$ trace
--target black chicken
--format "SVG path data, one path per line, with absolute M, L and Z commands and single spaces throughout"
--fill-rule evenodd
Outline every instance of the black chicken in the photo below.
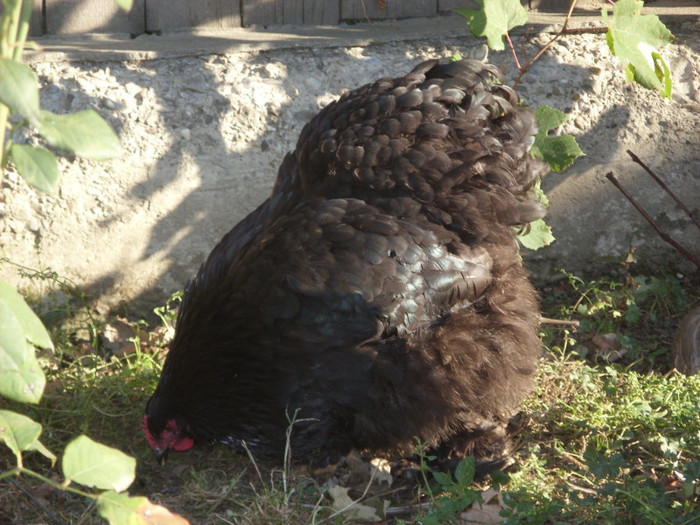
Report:
M 239 449 L 244 443 L 256 456 L 282 458 L 291 420 L 291 450 L 297 460 L 334 461 L 354 448 L 375 453 L 408 454 L 418 438 L 432 445 L 442 458 L 452 460 L 469 453 L 486 462 L 503 453 L 504 429 L 531 386 L 540 351 L 537 296 L 522 266 L 514 231 L 545 214 L 531 188 L 546 166 L 528 154 L 537 127 L 533 111 L 522 106 L 496 67 L 467 60 L 449 63 L 425 62 L 404 77 L 379 81 L 350 92 L 324 109 L 303 129 L 295 151 L 284 158 L 272 195 L 221 240 L 191 283 L 187 286 L 173 340 L 157 389 L 146 407 L 146 437 L 160 459 L 173 450 L 185 450 L 199 442 L 224 443 Z

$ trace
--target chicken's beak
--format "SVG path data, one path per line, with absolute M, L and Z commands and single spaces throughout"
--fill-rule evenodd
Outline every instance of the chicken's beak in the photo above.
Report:
M 156 447 L 154 450 L 157 461 L 162 465 L 164 465 L 167 459 L 169 448 L 164 448 Z

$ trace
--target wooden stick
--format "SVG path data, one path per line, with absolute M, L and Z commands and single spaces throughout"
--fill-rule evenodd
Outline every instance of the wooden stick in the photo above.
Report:
M 700 261 L 692 254 L 675 241 L 665 232 L 659 227 L 651 217 L 624 188 L 621 184 L 615 177 L 611 171 L 605 175 L 623 194 L 628 200 L 656 231 L 661 237 L 665 241 L 673 246 L 678 251 L 699 268 L 700 268 Z
M 698 229 L 700 229 L 700 221 L 670 189 L 645 163 L 640 160 L 638 156 L 634 154 L 631 150 L 626 150 L 634 162 L 638 164 L 647 171 L 647 172 L 675 201 L 692 220 Z

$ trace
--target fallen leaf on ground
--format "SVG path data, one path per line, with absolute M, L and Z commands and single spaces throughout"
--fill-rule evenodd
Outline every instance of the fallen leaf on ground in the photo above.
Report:
M 340 513 L 349 518 L 361 521 L 377 522 L 381 520 L 375 508 L 354 501 L 348 494 L 349 489 L 341 486 L 335 486 L 327 490 L 333 500 L 332 507 Z

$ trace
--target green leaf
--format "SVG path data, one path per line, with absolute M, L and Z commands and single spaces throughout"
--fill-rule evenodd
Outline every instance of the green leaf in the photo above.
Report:
M 547 225 L 543 219 L 538 219 L 538 220 L 531 222 L 527 227 L 524 232 L 518 235 L 518 239 L 523 246 L 532 250 L 537 250 L 552 243 L 555 239 L 551 232 L 551 228 Z
M 554 171 L 561 171 L 571 165 L 575 159 L 584 154 L 578 145 L 574 137 L 570 135 L 549 136 L 549 131 L 555 129 L 568 120 L 568 116 L 560 110 L 546 106 L 541 106 L 536 109 L 536 116 L 539 128 L 531 152 L 533 156 L 540 158 L 547 162 Z
M 22 467 L 22 451 L 37 450 L 52 461 L 53 464 L 56 460 L 56 457 L 38 441 L 42 428 L 40 424 L 25 416 L 11 411 L 4 410 L 0 410 L 0 441 L 4 441 L 16 456 L 18 465 Z
M 167 508 L 151 503 L 146 497 L 131 497 L 126 494 L 120 494 L 113 491 L 107 491 L 100 495 L 97 503 L 98 511 L 103 518 L 107 519 L 110 524 L 117 525 L 188 525 L 188 521 L 179 515 L 171 513 Z
M 126 11 L 130 11 L 133 5 L 133 0 L 114 0 L 115 2 L 122 10 Z
M 61 115 L 46 111 L 41 111 L 41 121 L 38 129 L 50 145 L 59 149 L 71 152 L 83 157 L 94 160 L 107 160 L 121 155 L 121 146 L 118 138 L 109 125 L 93 110 L 84 110 L 73 114 Z
M 435 471 L 432 473 L 435 480 L 440 484 L 443 489 L 453 486 L 454 482 L 451 475 L 449 473 L 445 473 L 437 471 Z
M 4 301 L 8 306 L 20 324 L 25 337 L 34 345 L 44 348 L 53 348 L 53 344 L 49 335 L 40 319 L 31 309 L 27 304 L 24 299 L 15 289 L 12 285 L 4 281 L 0 281 L 0 301 Z
M 66 479 L 88 486 L 106 490 L 110 489 L 119 492 L 126 490 L 131 484 L 135 477 L 136 460 L 120 451 L 93 441 L 87 436 L 81 435 L 67 445 L 62 461 L 62 469 Z
M 665 62 L 660 69 L 654 57 L 654 53 L 659 54 L 657 49 L 669 43 L 675 38 L 656 15 L 640 15 L 644 3 L 640 0 L 620 0 L 614 4 L 612 20 L 608 20 L 608 14 L 606 8 L 602 12 L 602 16 L 609 29 L 606 38 L 612 53 L 620 58 L 626 65 L 627 77 L 650 89 L 659 89 L 665 94 L 671 91 L 671 77 Z
M 30 68 L 23 64 L 7 58 L 0 58 L 0 101 L 9 107 L 12 113 L 20 115 L 27 119 L 33 126 L 37 125 L 40 119 L 40 112 L 38 82 L 38 77 Z
M 549 207 L 549 199 L 541 188 L 541 183 L 542 179 L 538 178 L 535 183 L 531 190 L 535 195 L 541 204 L 546 207 Z
M 475 461 L 473 456 L 467 456 L 459 462 L 456 468 L 455 472 L 455 476 L 458 483 L 462 486 L 466 486 L 470 485 L 474 481 L 475 473 Z
M 482 6 L 483 10 L 469 9 L 459 9 L 455 11 L 465 17 L 472 33 L 475 36 L 485 36 L 489 47 L 494 50 L 505 50 L 504 37 L 510 29 L 526 23 L 528 19 L 527 10 L 521 5 L 520 0 L 474 0 L 478 5 Z
M 16 401 L 24 402 L 37 403 L 40 399 L 44 389 L 46 380 L 42 369 L 35 356 L 34 348 L 27 343 L 22 325 L 15 314 L 5 301 L 0 298 L 0 393 Z
M 655 71 L 659 80 L 665 84 L 661 89 L 661 94 L 668 99 L 671 100 L 672 94 L 672 85 L 673 85 L 671 72 L 667 64 L 658 52 L 653 52 L 652 55 L 654 61 Z
M 38 189 L 50 193 L 56 193 L 60 176 L 60 172 L 58 163 L 53 153 L 43 148 L 25 145 L 13 144 L 11 148 L 11 155 L 19 174 L 23 176 L 30 184 Z

